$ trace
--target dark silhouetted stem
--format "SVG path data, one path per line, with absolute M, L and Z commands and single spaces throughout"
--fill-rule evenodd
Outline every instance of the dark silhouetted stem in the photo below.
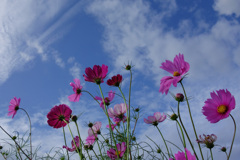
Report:
M 236 132 L 236 123 L 232 115 L 230 114 L 231 117 L 233 121 L 234 125 L 234 133 L 231 145 L 228 157 L 228 160 L 229 160 L 231 153 L 234 141 Z

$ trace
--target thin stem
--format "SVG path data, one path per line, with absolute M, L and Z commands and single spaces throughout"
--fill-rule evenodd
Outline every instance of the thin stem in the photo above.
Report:
M 93 150 L 92 150 L 94 153 L 97 159 L 99 160 L 99 159 L 95 151 Z
M 77 123 L 77 121 L 74 121 L 77 128 L 78 135 L 79 137 L 80 146 L 80 150 L 81 160 L 83 158 L 82 155 L 82 142 L 79 130 Z
M 7 159 L 3 154 L 2 152 L 1 154 L 5 160 L 7 160 Z
M 128 101 L 129 109 L 128 107 L 129 119 L 130 117 L 130 108 L 131 104 L 130 106 L 131 95 L 131 91 L 132 77 L 132 72 L 130 68 L 130 79 L 129 92 L 129 100 L 128 98 L 129 102 Z M 132 160 L 132 157 L 130 148 L 129 147 L 130 153 L 130 160 Z M 132 126 L 130 124 L 130 120 L 129 122 L 129 126 Z
M 186 151 L 185 147 L 186 149 L 186 144 L 184 134 L 181 126 L 179 122 L 177 121 L 176 121 L 179 126 L 179 128 L 180 128 L 183 140 L 183 144 L 185 153 L 186 160 L 188 160 L 187 154 Z M 179 105 L 179 102 L 178 103 Z
M 158 127 L 157 125 L 156 127 L 158 130 L 163 140 L 168 153 L 169 158 L 170 158 L 170 154 L 165 140 L 159 128 Z
M 210 148 L 211 159 L 213 160 L 212 148 L 211 150 Z
M 86 92 L 87 93 L 99 104 L 100 104 L 98 100 L 96 100 L 94 96 L 89 92 L 85 90 L 82 90 L 82 92 Z
M 231 117 L 233 121 L 234 125 L 234 133 L 231 145 L 229 153 L 228 158 L 227 160 L 229 160 L 231 153 L 234 141 L 236 132 L 236 123 L 232 115 L 230 114 Z
M 184 92 L 184 93 L 186 100 L 188 108 L 189 114 L 193 128 L 195 135 L 196 139 L 198 139 L 197 133 L 195 127 L 191 113 L 190 107 L 186 93 L 186 92 L 183 85 L 181 81 L 180 82 L 180 83 Z M 202 160 L 204 160 L 204 159 L 201 148 L 199 143 L 198 142 L 199 149 L 201 154 Z
M 63 128 L 63 132 L 65 145 L 66 147 L 67 145 L 65 133 L 64 127 L 61 128 Z M 68 160 L 69 160 L 69 154 L 67 149 L 67 154 Z
M 100 155 L 102 160 L 104 160 L 102 156 L 100 145 L 99 145 L 97 137 L 94 132 L 92 128 L 91 129 L 96 141 L 97 141 L 97 144 L 99 149 Z

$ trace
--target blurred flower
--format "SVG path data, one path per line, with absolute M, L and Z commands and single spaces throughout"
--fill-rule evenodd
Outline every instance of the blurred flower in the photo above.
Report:
M 74 140 L 76 144 L 76 146 L 75 145 L 72 139 L 71 143 L 72 147 L 73 148 L 66 147 L 68 146 L 63 146 L 64 149 L 65 147 L 68 151 L 72 152 L 77 150 L 76 147 L 77 146 L 78 149 L 80 147 L 80 143 L 79 138 L 77 135 L 74 139 Z
M 103 80 L 106 76 L 108 71 L 108 66 L 103 64 L 101 68 L 99 65 L 94 65 L 92 70 L 90 67 L 89 67 L 85 69 L 85 74 L 87 75 L 83 75 L 83 76 L 86 82 L 87 81 L 92 82 L 98 84 L 100 84 L 104 82 Z
M 11 99 L 8 111 L 9 111 L 8 114 L 8 116 L 11 116 L 12 114 L 12 120 L 16 114 L 18 109 L 19 109 L 21 99 L 19 98 L 18 100 L 15 96 L 13 99 Z
M 108 97 L 105 97 L 104 99 L 106 107 L 107 106 L 109 106 L 111 101 L 112 101 L 115 96 L 115 92 L 111 91 L 108 93 Z M 104 105 L 103 100 L 101 97 L 95 96 L 96 101 L 97 100 L 100 100 L 101 101 L 100 106 L 103 110 L 104 109 Z
M 159 112 L 155 112 L 153 116 L 148 116 L 148 119 L 145 119 L 144 117 L 144 122 L 148 124 L 153 124 L 151 125 L 157 126 L 158 124 L 158 123 L 162 122 L 166 119 L 166 115 L 164 114 L 160 115 L 162 114 Z
M 102 123 L 100 122 L 95 122 L 92 127 L 88 129 L 88 136 L 94 136 L 94 134 L 97 135 L 97 134 L 101 134 L 101 131 L 100 131 Z
M 117 123 L 123 121 L 127 120 L 126 119 L 126 116 L 124 115 L 126 112 L 126 105 L 123 103 L 119 104 L 117 104 L 114 106 L 114 110 L 113 108 L 110 108 L 109 107 L 108 112 L 109 117 L 113 118 L 113 121 Z M 128 104 L 127 107 L 128 109 Z
M 95 141 L 97 137 L 97 135 L 93 136 L 95 135 L 91 136 L 88 136 L 86 140 L 86 145 L 89 147 L 94 144 Z
M 68 95 L 69 101 L 75 102 L 79 101 L 81 95 L 82 95 L 81 91 L 83 87 L 81 86 L 80 81 L 80 80 L 76 78 L 75 80 L 74 78 L 74 82 L 76 83 L 71 82 L 70 85 L 71 87 L 72 85 L 73 90 L 75 93 L 69 96 Z
M 117 123 L 113 124 L 111 124 L 111 128 L 113 132 L 114 128 L 119 124 Z M 106 125 L 106 128 L 109 128 L 109 125 Z
M 117 75 L 112 77 L 112 78 L 107 80 L 107 84 L 110 86 L 114 86 L 119 87 L 119 86 L 122 81 L 122 75 L 118 74 Z
M 188 62 L 185 62 L 184 57 L 184 55 L 179 53 L 179 55 L 176 55 L 173 62 L 166 60 L 166 62 L 163 62 L 160 67 L 161 68 L 165 70 L 173 75 L 173 77 L 171 76 L 166 76 L 161 79 L 160 87 L 159 92 L 162 92 L 163 95 L 164 91 L 166 95 L 167 94 L 172 83 L 175 87 L 177 87 L 177 83 L 181 80 L 183 75 L 189 71 L 190 66 Z
M 186 160 L 185 153 L 185 152 L 180 152 L 179 150 L 179 152 L 175 154 L 175 160 Z M 185 149 L 187 155 L 188 160 L 196 160 L 196 157 L 193 155 L 192 155 L 190 151 L 185 148 Z M 173 160 L 171 157 L 169 160 Z
M 49 113 L 47 115 L 48 121 L 47 121 L 49 125 L 53 127 L 54 128 L 58 128 L 65 127 L 67 125 L 63 120 L 67 121 L 69 124 L 69 122 L 71 115 L 72 111 L 68 106 L 64 104 L 61 104 L 58 106 L 53 107 Z
M 203 135 L 204 137 L 203 139 L 200 134 L 199 139 L 197 139 L 197 143 L 201 143 L 206 145 L 206 147 L 210 149 L 214 147 L 214 143 L 217 139 L 217 136 L 215 134 L 207 135 L 207 137 L 204 133 Z
M 107 152 L 108 157 L 112 159 L 110 160 L 114 160 L 117 159 L 117 154 L 118 152 L 119 158 L 122 158 L 125 152 L 127 147 L 126 146 L 125 142 L 120 143 L 122 144 L 118 143 L 116 146 L 117 148 L 117 152 L 116 150 L 112 148 L 109 150 Z
M 230 92 L 226 89 L 226 91 L 222 89 L 222 90 L 215 91 L 218 93 L 216 94 L 215 92 L 211 92 L 211 99 L 207 99 L 205 102 L 205 104 L 202 109 L 202 113 L 206 116 L 207 120 L 211 122 L 212 123 L 216 123 L 219 121 L 228 117 L 232 109 L 233 110 L 235 107 L 235 100 L 234 96 L 232 96 Z

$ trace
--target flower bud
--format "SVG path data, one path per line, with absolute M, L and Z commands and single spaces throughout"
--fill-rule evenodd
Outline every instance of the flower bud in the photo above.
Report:
M 161 153 L 162 152 L 160 148 L 158 150 L 157 148 L 157 153 Z
M 128 65 L 125 66 L 126 71 L 127 70 L 131 70 L 132 66 L 128 64 Z
M 137 108 L 133 111 L 138 112 L 139 112 L 139 108 Z
M 72 115 L 71 118 L 73 122 L 76 122 L 78 118 L 76 115 Z
M 222 147 L 221 150 L 222 152 L 226 152 L 226 147 Z
M 181 93 L 177 93 L 175 97 L 175 100 L 179 102 L 183 102 L 184 99 L 184 95 Z
M 13 140 L 17 140 L 15 139 L 18 137 L 14 136 L 12 138 Z
M 88 125 L 88 127 L 92 128 L 93 127 L 93 123 L 90 122 Z
M 0 150 L 4 147 L 0 146 Z
M 177 120 L 178 116 L 177 114 L 173 113 L 170 117 L 171 120 Z
M 109 141 L 108 138 L 107 140 L 106 138 L 105 141 L 108 145 Z
M 136 141 L 136 137 L 134 135 L 132 138 L 133 141 Z

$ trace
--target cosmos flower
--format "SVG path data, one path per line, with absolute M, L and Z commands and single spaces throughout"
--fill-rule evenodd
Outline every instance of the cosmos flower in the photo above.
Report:
M 80 147 L 80 143 L 79 138 L 77 135 L 74 139 L 74 140 L 76 144 L 77 145 L 75 147 L 74 141 L 73 143 L 73 139 L 71 142 L 72 148 L 66 147 L 68 146 L 63 146 L 63 148 L 65 148 L 69 151 L 71 152 L 76 151 L 76 147 L 79 148 Z
M 94 144 L 95 140 L 96 142 L 97 135 L 94 136 L 93 134 L 92 136 L 88 136 L 86 140 L 86 145 L 89 147 Z
M 105 97 L 104 99 L 106 106 L 109 106 L 111 101 L 113 100 L 115 96 L 115 92 L 111 91 L 108 93 L 108 97 Z M 101 97 L 95 96 L 96 101 L 97 100 L 98 100 L 102 101 L 100 102 L 100 106 L 103 110 L 104 109 L 104 105 L 103 100 Z
M 118 124 L 119 123 L 114 123 L 116 124 L 111 124 L 111 126 L 112 132 Z M 106 128 L 109 128 L 109 125 L 106 125 Z
M 94 136 L 94 134 L 97 135 L 97 134 L 101 134 L 101 131 L 100 131 L 102 124 L 101 122 L 95 122 L 92 127 L 93 128 L 89 128 L 88 132 L 88 136 Z
M 109 150 L 107 152 L 108 157 L 112 159 L 110 160 L 114 160 L 117 159 L 117 154 L 118 152 L 119 158 L 122 158 L 125 152 L 127 147 L 126 148 L 126 143 L 124 142 L 120 143 L 122 144 L 119 143 L 116 145 L 117 149 L 117 151 L 116 150 L 112 148 Z
M 219 121 L 228 117 L 232 109 L 233 110 L 235 107 L 235 99 L 227 89 L 225 90 L 222 89 L 215 92 L 211 92 L 211 99 L 207 99 L 205 102 L 205 104 L 202 109 L 202 113 L 206 116 L 207 120 L 211 122 L 212 123 L 216 123 Z
M 166 115 L 164 114 L 160 115 L 162 114 L 159 112 L 155 112 L 153 116 L 148 116 L 147 120 L 146 118 L 144 118 L 144 122 L 148 124 L 152 124 L 152 125 L 156 126 L 161 122 L 162 122 L 166 119 Z
M 72 111 L 68 106 L 64 104 L 61 104 L 58 106 L 53 107 L 49 113 L 47 115 L 48 121 L 47 121 L 49 125 L 53 127 L 54 128 L 58 128 L 65 127 L 67 125 L 63 120 L 67 121 L 68 123 L 71 116 Z
M 171 85 L 173 84 L 173 86 L 177 87 L 177 83 L 182 79 L 182 76 L 188 72 L 190 67 L 189 63 L 184 61 L 184 55 L 179 53 L 179 55 L 176 55 L 173 62 L 166 60 L 166 62 L 163 62 L 160 67 L 161 68 L 172 74 L 174 76 L 166 76 L 161 79 L 159 92 L 162 92 L 163 95 L 164 91 L 166 95 L 167 94 Z
M 126 119 L 126 116 L 124 115 L 126 112 L 126 105 L 123 103 L 119 104 L 117 104 L 114 106 L 114 110 L 113 108 L 110 108 L 109 107 L 108 112 L 109 117 L 113 118 L 113 121 L 117 123 L 123 121 L 127 120 Z M 128 109 L 128 104 L 127 107 Z
M 179 150 L 179 152 L 175 154 L 175 160 L 186 160 L 185 153 L 185 152 L 180 152 Z M 185 149 L 187 155 L 188 160 L 196 160 L 196 157 L 193 155 L 192 155 L 190 151 L 185 148 Z M 171 157 L 169 160 L 173 160 Z
M 215 134 L 207 135 L 207 137 L 204 133 L 203 135 L 204 137 L 203 139 L 200 134 L 199 139 L 197 139 L 197 142 L 200 143 L 205 144 L 207 148 L 211 149 L 212 148 L 214 147 L 214 143 L 217 139 L 217 136 Z
M 114 86 L 119 87 L 119 86 L 122 81 L 122 75 L 118 74 L 117 75 L 112 77 L 112 78 L 107 80 L 107 84 L 110 86 Z
M 8 116 L 11 116 L 12 114 L 12 120 L 16 114 L 18 109 L 19 109 L 21 99 L 19 98 L 18 100 L 15 96 L 13 99 L 11 99 L 8 111 L 9 111 L 8 114 Z
M 108 66 L 103 64 L 101 68 L 99 65 L 94 65 L 92 70 L 90 67 L 89 67 L 85 69 L 85 74 L 87 75 L 83 75 L 83 76 L 86 82 L 87 81 L 92 82 L 98 84 L 100 84 L 104 82 L 103 80 L 106 76 L 108 71 Z
M 81 90 L 82 92 L 82 87 L 80 83 L 80 80 L 76 78 L 75 80 L 74 78 L 74 82 L 76 83 L 71 82 L 70 85 L 71 87 L 72 85 L 73 90 L 75 93 L 69 96 L 68 95 L 69 101 L 75 102 L 79 101 L 81 94 L 82 96 Z

